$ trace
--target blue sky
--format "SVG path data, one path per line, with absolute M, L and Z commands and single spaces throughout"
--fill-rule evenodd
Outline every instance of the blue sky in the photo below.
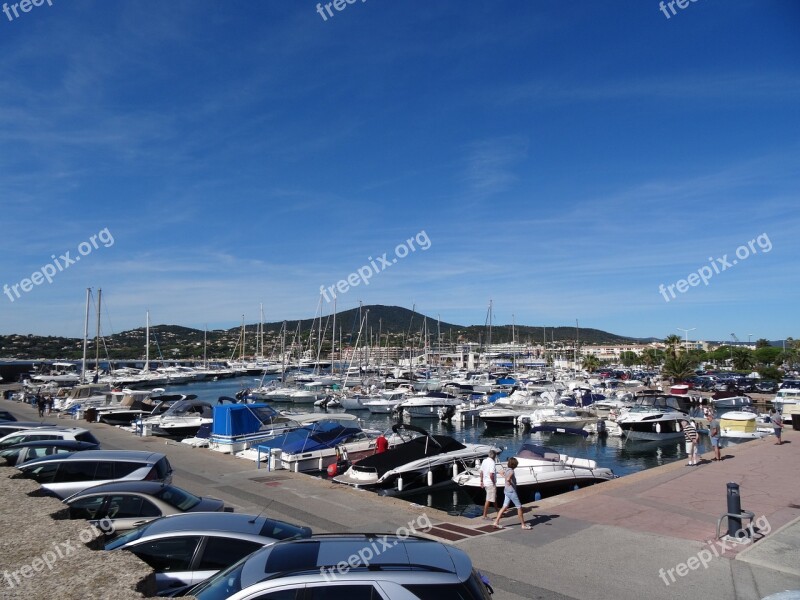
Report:
M 452 323 L 482 324 L 491 298 L 495 322 L 593 327 L 624 335 L 664 337 L 690 327 L 692 339 L 798 338 L 800 136 L 800 6 L 790 0 L 698 0 L 667 18 L 656 1 L 408 2 L 358 1 L 323 21 L 314 2 L 232 1 L 113 2 L 53 0 L 11 19 L 0 12 L 0 210 L 2 227 L 0 269 L 0 332 L 82 336 L 85 288 L 104 289 L 104 334 L 142 326 L 149 308 L 152 322 L 216 328 L 257 321 L 260 302 L 267 321 L 312 317 L 320 304 L 320 291 L 356 271 L 421 232 L 429 242 L 337 297 L 339 310 L 372 303 L 402 305 Z M 744 245 L 747 257 L 681 293 L 678 282 Z M 39 283 L 20 283 L 69 250 L 73 260 L 82 247 L 84 257 Z M 114 244 L 78 247 L 100 233 Z

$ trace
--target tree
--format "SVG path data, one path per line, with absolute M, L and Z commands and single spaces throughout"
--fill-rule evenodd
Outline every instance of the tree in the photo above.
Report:
M 631 351 L 623 351 L 620 355 L 620 360 L 624 366 L 629 367 L 640 362 L 640 358 L 635 352 Z
M 600 363 L 599 359 L 593 354 L 588 354 L 583 357 L 582 362 L 582 368 L 586 371 L 590 373 L 594 371 L 599 367 Z
M 666 357 L 662 370 L 662 374 L 666 377 L 670 377 L 678 381 L 687 379 L 695 375 L 694 370 L 696 364 L 693 357 L 684 353 L 679 354 Z
M 654 348 L 646 348 L 643 352 L 641 358 L 642 362 L 649 368 L 662 363 L 664 359 L 664 354 L 661 350 Z
M 756 349 L 765 348 L 770 347 L 770 344 L 768 340 L 764 338 L 761 338 L 756 341 Z
M 753 354 L 758 362 L 766 366 L 773 365 L 782 353 L 781 349 L 777 347 L 767 346 L 763 346 L 756 349 Z
M 681 338 L 677 335 L 673 334 L 665 338 L 664 342 L 667 346 L 666 353 L 673 356 L 676 354 L 676 350 L 679 346 L 681 342 Z
M 746 348 L 740 347 L 733 348 L 732 357 L 732 365 L 735 370 L 745 370 L 750 369 L 755 365 L 755 360 L 752 351 Z

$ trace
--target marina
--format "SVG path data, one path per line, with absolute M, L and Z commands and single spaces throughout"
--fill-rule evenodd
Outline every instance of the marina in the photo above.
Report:
M 711 463 L 711 454 L 704 454 L 701 469 L 689 469 L 675 460 L 594 486 L 536 501 L 525 506 L 525 518 L 533 527 L 532 532 L 521 532 L 517 526 L 494 531 L 482 520 L 449 513 L 397 498 L 380 496 L 286 470 L 271 471 L 225 455 L 155 438 L 130 435 L 126 430 L 92 422 L 88 425 L 107 449 L 164 449 L 176 469 L 175 482 L 184 487 L 220 498 L 240 512 L 256 514 L 265 510 L 270 516 L 307 524 L 317 532 L 356 531 L 389 532 L 412 523 L 431 522 L 422 535 L 457 545 L 469 553 L 476 567 L 492 582 L 495 600 L 517 600 L 533 597 L 584 600 L 612 597 L 622 600 L 637 600 L 643 597 L 659 600 L 694 597 L 752 599 L 800 586 L 800 569 L 785 548 L 800 540 L 800 510 L 791 506 L 797 503 L 795 479 L 762 465 L 800 460 L 800 437 L 788 430 L 783 448 L 763 440 L 727 448 L 722 464 Z M 742 506 L 759 517 L 754 539 L 738 545 L 715 537 L 717 519 L 725 510 L 725 485 L 733 480 L 741 485 Z M 711 547 L 717 551 L 707 568 L 676 577 L 675 566 Z M 2 401 L 21 418 L 34 418 L 35 409 L 12 401 Z M 511 548 L 521 557 L 534 557 L 522 571 L 514 561 L 498 560 Z M 74 570 L 60 573 L 61 585 L 69 586 L 72 578 L 86 578 Z M 553 566 L 569 564 L 569 578 Z M 130 576 L 120 579 L 118 586 L 140 571 L 125 567 Z M 17 516 L 11 511 L 0 518 L 3 524 Z M 36 543 L 37 535 L 31 533 L 25 543 Z M 93 560 L 89 554 L 81 559 L 87 567 Z M 29 589 L 27 597 L 45 598 Z M 34 547 L 19 551 L 35 556 Z M 98 557 L 97 569 L 109 559 Z M 514 519 L 508 516 L 502 522 L 510 526 Z M 119 590 L 112 597 L 129 597 Z
M 602 477 L 577 477 L 568 485 L 551 485 L 542 480 L 526 496 L 527 501 L 585 487 L 612 477 L 622 477 L 685 459 L 685 446 L 680 421 L 692 415 L 700 428 L 707 427 L 702 405 L 711 406 L 711 396 L 667 396 L 645 388 L 635 402 L 630 386 L 619 391 L 629 406 L 613 421 L 587 408 L 554 404 L 559 399 L 575 405 L 575 398 L 604 388 L 587 386 L 588 373 L 577 387 L 581 394 L 569 394 L 566 384 L 538 395 L 516 391 L 496 394 L 492 403 L 486 391 L 473 413 L 460 402 L 476 397 L 471 390 L 456 393 L 391 390 L 363 397 L 394 398 L 392 410 L 374 412 L 365 404 L 350 402 L 351 409 L 327 407 L 321 400 L 341 394 L 345 404 L 360 393 L 336 385 L 337 378 L 329 373 L 312 375 L 309 383 L 302 371 L 296 371 L 291 386 L 281 382 L 278 375 L 188 381 L 155 390 L 156 398 L 168 398 L 168 409 L 154 417 L 141 414 L 126 427 L 133 435 L 154 435 L 203 447 L 251 461 L 256 469 L 286 469 L 402 497 L 413 503 L 472 518 L 480 514 L 481 504 L 461 473 L 476 469 L 490 447 L 500 451 L 499 460 L 506 460 L 528 444 L 539 445 L 602 470 Z M 357 461 L 374 454 L 377 435 L 397 436 L 391 429 L 404 421 L 429 434 L 458 444 L 483 448 L 478 454 L 462 452 L 436 470 L 428 458 L 419 467 L 394 465 L 392 478 L 375 486 L 358 473 Z M 66 392 L 63 417 L 84 419 L 87 408 L 98 410 L 98 421 L 118 413 L 122 409 L 100 405 L 99 383 L 86 386 L 86 408 L 80 407 L 81 393 Z M 759 433 L 756 412 L 750 412 L 747 419 L 734 415 L 725 424 L 723 442 L 735 443 L 768 435 L 763 422 Z M 290 390 L 318 389 L 316 402 L 296 398 Z M 252 394 L 252 390 L 287 390 L 268 402 L 252 402 L 270 393 Z M 483 415 L 511 410 L 515 418 L 508 420 L 484 420 Z M 703 434 L 699 441 L 699 452 L 710 450 L 709 438 Z M 727 398 L 727 406 L 741 409 L 741 403 Z M 441 412 L 442 405 L 454 408 L 450 413 Z M 122 392 L 108 392 L 106 398 L 119 396 Z M 595 393 L 598 402 L 606 397 Z

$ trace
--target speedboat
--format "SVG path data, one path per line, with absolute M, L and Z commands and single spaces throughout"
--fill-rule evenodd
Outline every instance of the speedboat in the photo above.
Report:
M 238 453 L 288 431 L 299 428 L 302 424 L 296 415 L 289 416 L 279 412 L 266 404 L 260 403 L 250 404 L 224 404 L 213 407 L 211 431 L 209 442 L 210 449 L 225 453 Z
M 450 407 L 456 408 L 463 403 L 461 399 L 450 394 L 442 392 L 427 392 L 422 395 L 413 396 L 401 402 L 397 405 L 396 412 L 402 415 L 407 415 L 412 418 L 439 418 L 439 409 Z
M 367 401 L 363 403 L 364 407 L 369 410 L 371 414 L 391 414 L 398 405 L 408 397 L 406 391 L 399 389 L 393 390 L 385 390 L 381 392 L 379 397 Z
M 220 397 L 217 403 L 209 401 L 194 399 L 181 400 L 173 404 L 161 415 L 143 419 L 139 421 L 143 433 L 149 428 L 151 435 L 180 439 L 195 436 L 203 425 L 211 425 L 213 421 L 213 406 L 234 401 L 230 398 Z
M 678 398 L 672 395 L 657 394 L 640 395 L 633 406 L 618 416 L 616 422 L 621 429 L 625 437 L 630 440 L 657 441 L 681 438 L 684 434 L 680 422 L 690 418 L 688 413 L 684 411 Z
M 768 436 L 772 431 L 770 424 L 766 423 L 759 425 L 758 416 L 755 412 L 743 410 L 739 411 L 729 411 L 720 416 L 720 437 L 723 442 L 730 443 L 736 443 L 758 439 Z
M 784 411 L 785 406 L 800 404 L 800 389 L 793 387 L 781 387 L 772 401 L 772 403 L 778 412 L 782 414 L 782 418 L 784 422 L 791 423 L 791 411 Z
M 587 425 L 596 421 L 597 419 L 593 417 L 583 416 L 578 415 L 575 411 L 565 407 L 557 406 L 537 409 L 531 413 L 522 415 L 518 421 L 524 425 L 534 427 L 547 427 L 577 429 L 582 429 Z
M 525 442 L 515 456 L 519 466 L 514 470 L 517 482 L 517 488 L 521 502 L 526 503 L 534 500 L 537 493 L 544 497 L 558 494 L 616 478 L 611 469 L 597 466 L 596 461 L 568 456 L 550 448 Z M 485 491 L 481 486 L 481 475 L 479 466 L 467 470 L 453 477 L 453 481 L 463 488 L 475 502 L 482 505 L 485 500 Z M 507 462 L 497 464 L 497 476 L 498 502 L 502 502 L 502 491 L 505 485 L 504 473 Z
M 392 430 L 406 440 L 385 452 L 369 456 L 354 464 L 342 474 L 333 478 L 335 482 L 377 491 L 383 495 L 396 495 L 439 487 L 452 485 L 452 477 L 467 468 L 468 464 L 478 465 L 494 447 L 486 444 L 462 444 L 450 436 L 432 435 L 420 428 L 401 423 L 393 425 Z

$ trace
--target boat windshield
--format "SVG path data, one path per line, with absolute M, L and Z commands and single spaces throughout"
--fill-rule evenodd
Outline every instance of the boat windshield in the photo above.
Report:
M 206 404 L 193 401 L 187 401 L 185 400 L 176 402 L 162 415 L 165 417 L 174 417 L 195 414 L 203 414 L 204 412 L 208 412 Z
M 637 398 L 634 405 L 629 411 L 658 411 L 673 410 L 683 412 L 679 404 L 677 399 L 671 396 L 657 395 L 648 395 Z
M 558 462 L 560 461 L 560 454 L 556 451 L 547 447 L 530 444 L 523 444 L 519 451 L 514 455 L 518 458 L 522 458 Z

